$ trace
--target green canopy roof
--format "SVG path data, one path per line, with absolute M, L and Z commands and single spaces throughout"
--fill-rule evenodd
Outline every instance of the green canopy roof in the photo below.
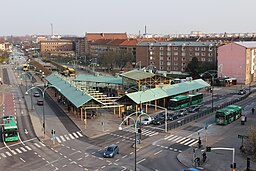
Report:
M 110 84 L 122 84 L 122 79 L 121 77 L 107 76 L 98 76 L 86 74 L 82 74 L 80 75 L 75 79 L 74 80 L 74 81 L 87 82 L 105 83 Z
M 146 72 L 142 70 L 132 70 L 127 72 L 126 72 L 120 75 L 122 77 L 128 78 L 134 80 L 139 80 L 151 77 L 153 77 L 155 74 L 148 72 Z
M 75 87 L 65 80 L 60 77 L 59 77 L 57 73 L 54 73 L 45 78 L 50 84 L 57 87 L 61 90 L 60 93 L 64 96 L 74 105 L 78 108 L 92 100 L 95 101 L 95 102 L 103 105 L 101 102 L 89 95 L 83 92 Z
M 177 84 L 174 84 L 169 86 L 165 86 L 160 88 L 148 89 L 148 90 L 131 93 L 125 95 L 116 101 L 119 101 L 124 98 L 129 98 L 137 104 L 143 103 L 155 100 L 160 99 L 167 97 L 177 95 L 186 92 L 198 89 L 204 88 L 210 86 L 209 84 L 201 79 L 196 79 L 198 80 L 189 81 Z

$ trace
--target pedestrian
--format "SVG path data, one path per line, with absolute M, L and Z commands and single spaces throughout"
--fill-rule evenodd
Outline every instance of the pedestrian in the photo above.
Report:
M 202 155 L 203 157 L 203 162 L 204 164 L 207 158 L 206 152 L 204 151 Z
M 252 110 L 252 116 L 254 113 L 255 109 L 253 107 Z
M 198 142 L 198 147 L 201 148 L 201 141 L 200 136 Z

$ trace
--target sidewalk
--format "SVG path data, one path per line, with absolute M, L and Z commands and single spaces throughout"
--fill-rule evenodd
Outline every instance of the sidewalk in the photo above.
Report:
M 223 132 L 208 131 L 207 142 L 203 138 L 202 143 L 203 147 L 200 149 L 197 148 L 198 143 L 194 145 L 194 147 L 189 148 L 178 155 L 177 158 L 185 167 L 195 167 L 195 163 L 193 161 L 193 148 L 196 149 L 196 156 L 200 157 L 202 162 L 202 151 L 200 150 L 205 150 L 206 146 L 205 144 L 210 147 L 222 147 L 235 148 L 235 162 L 237 166 L 237 171 L 243 171 L 246 167 L 246 156 L 244 156 L 239 149 L 241 143 L 241 139 L 238 139 L 237 136 L 239 134 L 243 135 L 247 135 L 247 128 L 252 126 L 256 127 L 256 115 L 251 115 L 251 113 L 247 111 L 247 121 L 245 125 L 241 125 L 240 119 L 230 124 L 223 127 Z M 216 171 L 229 170 L 232 162 L 232 151 L 214 150 L 206 153 L 207 157 L 205 164 L 204 162 L 201 167 L 198 167 L 199 170 Z M 251 168 L 256 168 L 256 163 L 251 160 Z

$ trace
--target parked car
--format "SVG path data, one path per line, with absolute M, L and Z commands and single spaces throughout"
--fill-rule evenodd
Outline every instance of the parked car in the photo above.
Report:
M 35 92 L 34 93 L 34 97 L 40 97 L 40 93 L 37 91 Z
M 191 113 L 196 112 L 200 110 L 200 106 L 196 105 L 193 105 L 188 108 L 188 112 Z
M 106 157 L 113 157 L 117 154 L 119 154 L 119 147 L 117 145 L 113 144 L 107 147 L 106 148 L 103 154 L 105 158 Z
M 140 122 L 144 125 L 148 125 L 152 123 L 154 119 L 153 117 L 146 117 Z
M 238 91 L 238 95 L 242 95 L 246 94 L 246 90 L 245 89 L 241 89 Z
M 156 125 L 160 125 L 164 123 L 165 123 L 165 117 L 161 117 L 160 116 L 156 117 L 153 121 L 153 124 Z
M 200 171 L 196 168 L 184 168 L 186 169 L 182 169 L 181 171 Z
M 175 112 L 175 114 L 179 116 L 184 116 L 188 114 L 188 110 L 186 109 L 181 109 Z
M 37 105 L 44 105 L 44 101 L 42 99 L 38 99 L 37 101 Z
M 167 119 L 172 121 L 178 119 L 179 117 L 180 116 L 174 113 L 170 113 L 169 115 L 168 113 Z

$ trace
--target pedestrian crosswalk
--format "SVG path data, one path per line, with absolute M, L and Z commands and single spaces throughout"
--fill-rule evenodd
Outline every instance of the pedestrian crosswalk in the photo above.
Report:
M 77 132 L 70 133 L 68 134 L 55 137 L 58 143 L 60 143 L 71 140 L 76 139 L 83 137 L 83 134 L 81 132 L 77 131 Z
M 170 135 L 166 137 L 165 136 L 164 140 L 169 141 L 170 141 L 181 144 L 187 146 L 192 146 L 197 143 L 198 143 L 198 139 L 191 138 L 179 136 L 177 135 Z
M 159 132 L 146 129 L 142 128 L 141 130 L 141 134 L 145 136 L 149 136 L 149 137 L 159 134 Z M 124 128 L 123 131 L 131 132 L 134 133 L 134 128 L 132 127 L 126 127 L 128 128 Z
M 31 150 L 34 149 L 41 148 L 46 146 L 45 144 L 39 141 L 39 142 L 34 143 L 27 145 L 16 147 L 17 148 L 8 147 L 9 151 L 1 152 L 0 153 L 0 159 L 13 156 L 14 155 L 16 155 L 24 153 L 29 151 L 33 151 Z

